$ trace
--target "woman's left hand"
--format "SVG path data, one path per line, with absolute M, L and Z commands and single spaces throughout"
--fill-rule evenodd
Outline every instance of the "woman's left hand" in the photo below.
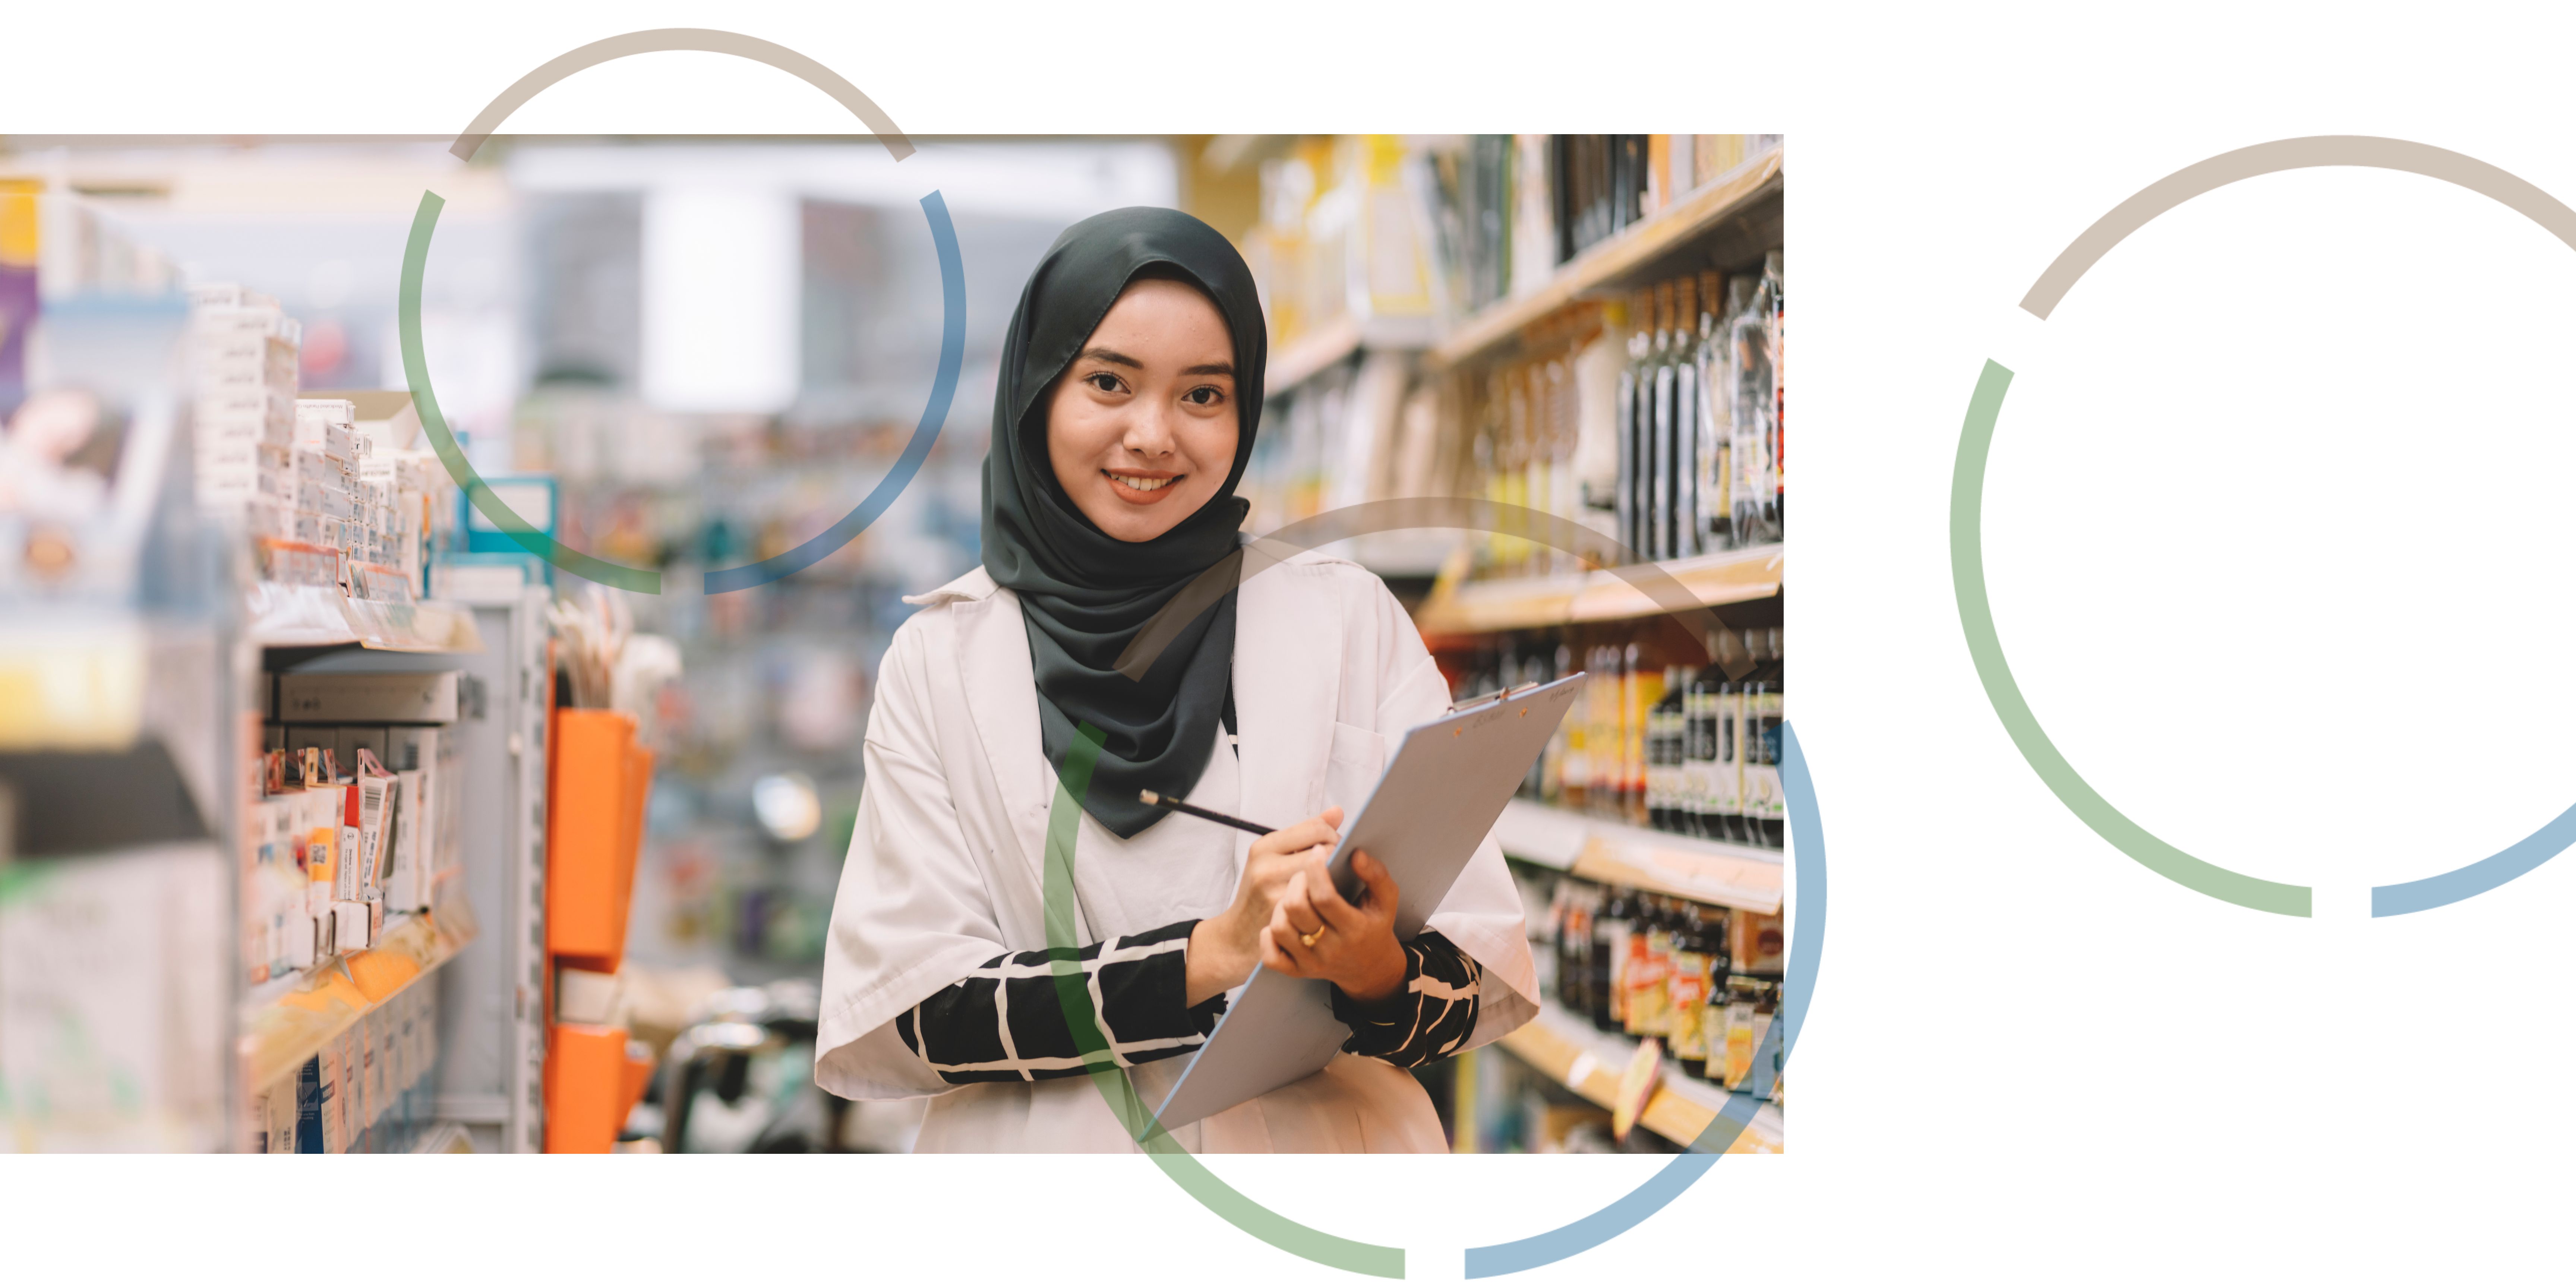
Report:
M 1335 887 L 1320 856 L 1291 878 L 1260 941 L 1263 965 L 1294 977 L 1328 979 L 1356 1002 L 1369 1003 L 1385 999 L 1404 984 L 1406 956 L 1392 929 L 1400 888 L 1384 867 L 1364 852 L 1354 852 L 1352 869 L 1366 886 L 1365 902 L 1356 906 L 1344 899 Z

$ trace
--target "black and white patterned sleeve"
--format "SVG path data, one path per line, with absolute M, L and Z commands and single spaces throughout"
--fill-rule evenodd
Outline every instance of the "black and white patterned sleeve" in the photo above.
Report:
M 947 1082 L 1030 1081 L 1083 1074 L 1087 1066 L 1065 1017 L 1049 949 L 1000 955 L 895 1018 L 899 1037 Z M 1195 1008 L 1186 1004 L 1186 950 L 1195 920 L 1085 946 L 1074 958 L 1098 1028 L 1116 1065 L 1129 1066 L 1184 1054 L 1197 1048 L 1214 1028 L 1226 1004 L 1222 993 Z
M 1332 990 L 1333 1015 L 1354 1030 L 1342 1050 L 1409 1068 L 1456 1052 L 1474 1032 L 1479 1012 L 1482 971 L 1477 961 L 1436 931 L 1425 930 L 1403 948 L 1407 956 L 1406 980 L 1398 990 L 1379 1002 L 1363 1004 L 1350 998 L 1337 987 Z

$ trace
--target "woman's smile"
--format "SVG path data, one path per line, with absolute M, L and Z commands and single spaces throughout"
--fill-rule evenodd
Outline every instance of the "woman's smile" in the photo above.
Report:
M 1186 475 L 1169 471 L 1121 471 L 1104 469 L 1100 473 L 1110 481 L 1114 493 L 1122 500 L 1132 504 L 1149 505 L 1161 502 L 1171 495 L 1170 487 Z

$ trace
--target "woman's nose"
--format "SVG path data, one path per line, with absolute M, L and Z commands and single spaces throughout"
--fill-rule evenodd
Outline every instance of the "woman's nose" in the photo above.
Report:
M 1143 455 L 1167 455 L 1175 450 L 1176 437 L 1173 430 L 1171 409 L 1157 400 L 1140 400 L 1122 439 L 1122 446 Z

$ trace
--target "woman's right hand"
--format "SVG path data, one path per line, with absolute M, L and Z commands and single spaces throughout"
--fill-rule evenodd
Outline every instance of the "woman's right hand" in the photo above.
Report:
M 1193 1007 L 1244 982 L 1261 960 L 1260 940 L 1278 901 L 1298 872 L 1329 854 L 1338 841 L 1338 827 L 1345 814 L 1335 806 L 1317 816 L 1258 838 L 1251 846 L 1233 902 L 1219 915 L 1201 921 L 1191 934 L 1186 961 L 1186 1003 Z

